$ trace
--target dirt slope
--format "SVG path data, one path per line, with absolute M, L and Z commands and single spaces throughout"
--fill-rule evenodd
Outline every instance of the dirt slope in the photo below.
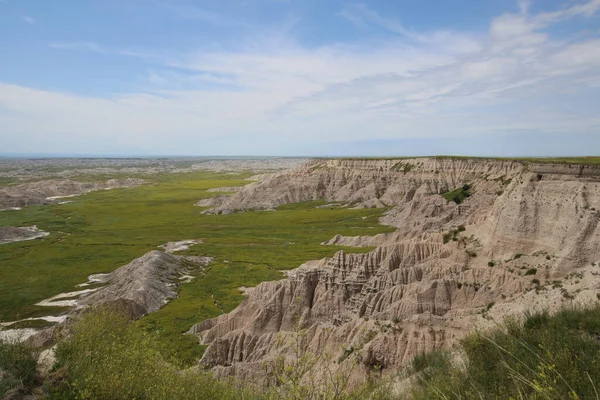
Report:
M 600 292 L 600 167 L 480 160 L 423 158 L 406 160 L 318 160 L 247 186 L 235 194 L 200 204 L 215 206 L 208 213 L 227 213 L 240 210 L 273 208 L 286 203 L 317 199 L 360 207 L 393 207 L 382 221 L 398 228 L 396 232 L 370 237 L 334 237 L 329 243 L 378 246 L 368 254 L 337 253 L 334 257 L 306 263 L 290 273 L 288 279 L 265 283 L 247 291 L 247 299 L 231 313 L 195 325 L 190 331 L 209 346 L 201 362 L 219 375 L 264 381 L 269 379 L 264 369 L 281 354 L 292 357 L 291 348 L 281 343 L 297 334 L 299 321 L 301 349 L 317 354 L 328 354 L 326 367 L 336 369 L 359 360 L 359 367 L 354 369 L 354 378 L 359 379 L 375 371 L 393 371 L 407 363 L 418 353 L 450 346 L 471 329 L 493 326 L 506 316 L 534 308 L 557 308 L 577 302 L 597 301 L 596 294 Z M 446 200 L 439 194 L 459 188 L 469 184 L 471 196 L 460 205 Z

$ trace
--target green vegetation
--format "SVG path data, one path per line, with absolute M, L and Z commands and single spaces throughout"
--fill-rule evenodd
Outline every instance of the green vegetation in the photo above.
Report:
M 220 194 L 207 192 L 208 188 L 245 185 L 247 175 L 232 175 L 203 172 L 177 175 L 166 174 L 149 177 L 151 184 L 131 189 L 94 192 L 74 199 L 72 204 L 26 208 L 20 211 L 0 213 L 0 225 L 22 226 L 34 224 L 52 234 L 45 239 L 2 245 L 0 256 L 0 321 L 9 321 L 63 312 L 60 308 L 54 310 L 35 306 L 36 302 L 60 293 L 76 290 L 76 285 L 85 282 L 90 274 L 114 270 L 166 242 L 187 239 L 203 239 L 203 243 L 182 254 L 214 257 L 214 261 L 201 277 L 182 287 L 178 298 L 162 309 L 134 324 L 141 331 L 157 335 L 167 358 L 189 366 L 201 356 L 203 350 L 194 337 L 180 334 L 189 329 L 193 324 L 231 310 L 244 299 L 237 288 L 244 286 L 250 287 L 266 280 L 281 279 L 281 270 L 294 268 L 308 260 L 330 256 L 341 249 L 351 252 L 363 252 L 371 249 L 319 245 L 335 235 L 364 235 L 366 231 L 375 234 L 394 230 L 377 224 L 383 210 L 353 210 L 341 208 L 314 208 L 323 202 L 311 202 L 281 207 L 277 212 L 253 212 L 225 215 L 201 215 L 202 209 L 194 205 L 198 200 Z
M 398 172 L 401 171 L 405 173 L 410 172 L 415 166 L 415 165 L 408 162 L 399 162 L 395 165 L 390 169 Z
M 347 376 L 332 374 L 331 384 L 314 384 L 300 381 L 314 367 L 315 356 L 310 354 L 298 354 L 291 363 L 285 363 L 281 359 L 275 370 L 276 385 L 271 388 L 261 389 L 246 381 L 243 388 L 239 382 L 215 380 L 209 372 L 198 369 L 179 370 L 162 357 L 159 344 L 154 335 L 140 333 L 129 321 L 125 314 L 113 309 L 101 308 L 86 312 L 72 328 L 72 335 L 60 344 L 57 350 L 57 363 L 53 379 L 46 383 L 46 391 L 50 398 L 65 399 L 109 399 L 113 400 L 128 399 L 263 399 L 267 400 L 284 399 L 328 399 L 345 400 L 369 398 L 376 400 L 384 398 L 384 394 L 376 394 L 368 387 L 349 390 Z
M 456 204 L 460 204 L 464 201 L 471 196 L 471 191 L 470 193 L 471 186 L 467 184 L 463 186 L 452 191 L 447 192 L 440 194 L 449 202 L 455 202 Z
M 20 391 L 27 392 L 36 384 L 36 355 L 34 351 L 24 344 L 0 342 L 0 397 L 4 398 L 9 391 Z
M 56 353 L 58 362 L 57 369 L 63 378 L 49 386 L 50 398 L 105 399 L 235 399 L 235 391 L 224 382 L 220 382 L 201 372 L 180 372 L 162 358 L 156 338 L 147 334 L 142 334 L 131 325 L 126 315 L 110 309 L 102 309 L 84 314 L 72 329 L 73 333 L 69 339 L 60 343 Z
M 537 273 L 537 269 L 535 268 L 529 268 L 525 273 L 526 276 L 531 275 L 535 275 Z
M 513 320 L 506 323 L 505 327 L 486 334 L 474 334 L 461 341 L 462 361 L 454 360 L 449 353 L 433 353 L 416 357 L 412 364 L 412 370 L 418 372 L 418 382 L 410 398 L 419 399 L 548 399 L 552 400 L 573 399 L 598 399 L 600 391 L 600 344 L 596 336 L 600 330 L 600 307 L 586 310 L 574 309 L 563 310 L 554 316 L 544 313 L 529 315 L 523 324 Z
M 16 179 L 12 178 L 4 177 L 0 177 L 0 188 L 7 186 L 9 186 L 11 183 L 16 182 Z
M 464 225 L 461 225 L 451 230 L 443 235 L 443 243 L 445 244 L 451 241 L 458 241 L 458 237 L 460 233 L 465 231 L 466 229 Z

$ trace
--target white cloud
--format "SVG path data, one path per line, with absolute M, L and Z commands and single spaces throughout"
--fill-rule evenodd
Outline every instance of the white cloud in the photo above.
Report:
M 352 4 L 343 8 L 338 14 L 359 27 L 366 27 L 372 24 L 386 29 L 413 41 L 445 48 L 451 48 L 456 51 L 468 53 L 479 50 L 479 43 L 475 40 L 467 35 L 459 34 L 455 32 L 449 31 L 418 32 L 407 28 L 399 21 L 393 18 L 387 18 L 380 15 L 363 4 Z
M 50 47 L 58 49 L 70 49 L 83 50 L 105 54 L 109 52 L 103 49 L 95 43 L 91 42 L 57 42 L 52 44 L 51 42 Z
M 27 23 L 32 25 L 36 23 L 35 19 L 29 16 L 23 16 L 22 19 Z
M 340 15 L 364 27 L 376 24 L 399 35 L 385 41 L 327 45 L 311 49 L 301 46 L 289 37 L 290 26 L 282 27 L 280 33 L 248 43 L 241 51 L 209 49 L 179 56 L 151 55 L 165 64 L 162 68 L 140 71 L 148 80 L 147 91 L 106 98 L 97 98 L 37 90 L 9 84 L 0 84 L 0 125 L 14 136 L 0 136 L 0 147 L 23 151 L 37 145 L 41 149 L 62 148 L 60 138 L 68 137 L 76 146 L 141 148 L 152 153 L 243 153 L 290 152 L 308 143 L 317 148 L 331 142 L 491 135 L 524 130 L 542 133 L 578 134 L 600 129 L 600 117 L 587 106 L 589 99 L 578 94 L 600 87 L 600 40 L 587 38 L 569 42 L 555 40 L 546 31 L 553 23 L 577 16 L 593 17 L 598 1 L 588 1 L 550 13 L 529 15 L 529 2 L 520 2 L 520 13 L 501 15 L 490 22 L 489 34 L 476 36 L 457 32 L 415 32 L 362 6 L 345 7 Z M 53 43 L 56 49 L 71 49 L 143 57 L 148 54 L 105 49 L 93 42 Z

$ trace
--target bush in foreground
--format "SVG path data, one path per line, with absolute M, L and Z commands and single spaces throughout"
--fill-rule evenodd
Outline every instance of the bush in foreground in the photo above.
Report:
M 0 342 L 0 398 L 3 398 L 10 392 L 18 391 L 22 393 L 28 393 L 36 382 L 36 353 L 28 346 L 21 343 L 8 343 Z
M 54 383 L 47 385 L 51 398 L 60 399 L 182 399 L 320 399 L 324 400 L 383 399 L 385 394 L 374 395 L 371 388 L 362 388 L 352 391 L 348 390 L 347 381 L 341 381 L 332 375 L 333 385 L 316 386 L 302 382 L 302 375 L 314 367 L 312 362 L 313 356 L 304 354 L 292 363 L 282 364 L 277 377 L 277 387 L 263 390 L 242 383 L 215 379 L 209 372 L 197 369 L 181 370 L 164 360 L 159 350 L 161 346 L 154 337 L 135 328 L 125 314 L 111 308 L 100 308 L 84 313 L 72 327 L 70 337 L 59 344 L 56 354 L 58 362 L 54 374 Z
M 512 321 L 507 323 L 505 327 L 487 334 L 473 334 L 461 342 L 462 351 L 461 362 L 452 361 L 448 353 L 434 353 L 417 357 L 413 362 L 413 371 L 417 373 L 417 383 L 412 394 L 413 399 L 543 399 L 553 400 L 576 399 L 600 399 L 600 342 L 597 337 L 600 330 L 600 307 L 587 310 L 564 310 L 553 316 L 545 312 L 528 316 L 523 323 Z
M 160 354 L 158 342 L 150 335 L 141 333 L 133 327 L 125 314 L 111 309 L 99 309 L 94 311 L 85 313 L 73 327 L 71 337 L 60 344 L 57 349 L 58 368 L 66 375 L 66 379 L 59 388 L 54 388 L 52 396 L 56 398 L 107 399 L 234 399 L 243 399 L 249 396 L 201 371 L 180 371 L 165 361 Z

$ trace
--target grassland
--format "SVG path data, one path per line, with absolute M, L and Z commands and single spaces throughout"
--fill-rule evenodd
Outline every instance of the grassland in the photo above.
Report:
M 548 400 L 577 399 L 598 399 L 600 391 L 600 346 L 598 340 L 600 329 L 600 306 L 587 309 L 565 309 L 552 316 L 545 312 L 529 315 L 523 323 L 513 320 L 491 332 L 473 334 L 461 342 L 462 357 L 460 363 L 448 353 L 430 353 L 416 357 L 413 361 L 413 371 L 419 374 L 418 383 L 412 393 L 411 399 L 544 399 Z
M 242 300 L 238 287 L 255 285 L 263 281 L 282 278 L 281 270 L 293 268 L 308 260 L 332 255 L 343 247 L 319 245 L 336 234 L 359 235 L 369 231 L 374 234 L 392 230 L 377 224 L 383 210 L 360 210 L 315 208 L 315 202 L 285 206 L 274 212 L 252 212 L 228 215 L 202 215 L 194 203 L 200 199 L 216 195 L 205 190 L 209 188 L 244 185 L 247 175 L 229 175 L 204 172 L 178 175 L 157 175 L 150 177 L 151 184 L 131 189 L 94 192 L 74 199 L 73 203 L 52 206 L 30 207 L 20 211 L 0 213 L 0 225 L 21 226 L 34 224 L 52 234 L 44 239 L 3 245 L 0 250 L 0 321 L 10 321 L 65 311 L 38 307 L 34 303 L 56 294 L 74 290 L 76 285 L 85 282 L 89 274 L 112 271 L 166 242 L 187 239 L 202 239 L 203 243 L 183 254 L 209 256 L 215 259 L 203 276 L 182 287 L 180 297 L 158 312 L 138 321 L 137 328 L 158 336 L 169 359 L 188 365 L 200 357 L 202 350 L 193 337 L 180 335 L 195 323 L 231 310 Z M 369 250 L 346 248 L 347 252 Z

